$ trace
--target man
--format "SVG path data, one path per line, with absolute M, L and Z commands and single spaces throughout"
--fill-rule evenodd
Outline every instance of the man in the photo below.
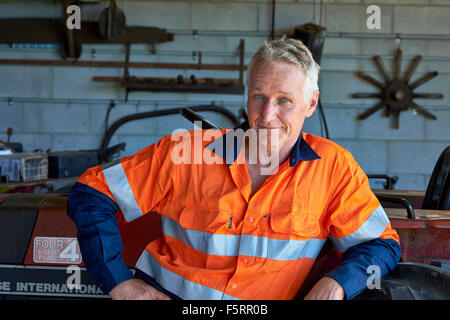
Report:
M 69 194 L 68 214 L 77 224 L 79 241 L 85 263 L 92 278 L 114 299 L 292 299 L 302 285 L 326 239 L 330 238 L 343 257 L 340 265 L 316 283 L 305 299 L 351 299 L 365 288 L 368 276 L 367 268 L 372 265 L 378 266 L 383 276 L 392 271 L 399 261 L 400 251 L 398 236 L 391 226 L 383 209 L 371 190 L 366 176 L 348 151 L 328 140 L 302 132 L 303 121 L 315 112 L 319 94 L 317 83 L 319 68 L 308 49 L 299 41 L 285 38 L 267 43 L 254 55 L 248 71 L 248 122 L 242 126 L 246 136 L 233 135 L 233 130 L 217 130 L 200 146 L 192 147 L 199 129 L 169 136 L 131 156 L 107 165 L 91 168 L 82 176 Z M 149 212 L 158 212 L 162 218 L 162 236 L 149 244 L 137 263 L 135 276 L 127 269 L 121 257 L 122 247 L 117 224 L 116 211 L 129 222 Z M 195 161 L 200 154 L 212 157 L 217 161 Z M 258 133 L 252 136 L 246 132 Z

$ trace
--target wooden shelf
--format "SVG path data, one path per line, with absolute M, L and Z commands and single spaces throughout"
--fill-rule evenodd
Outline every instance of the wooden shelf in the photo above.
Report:
M 132 79 L 125 82 L 125 87 L 127 91 L 140 91 L 163 92 L 172 92 L 195 93 L 207 93 L 230 94 L 243 94 L 245 89 L 243 85 L 237 82 L 231 82 L 224 84 L 210 83 L 192 84 L 184 83 L 180 84 L 174 83 L 175 84 L 166 83 L 144 83 L 136 81 Z
M 450 210 L 438 210 L 418 209 L 414 209 L 414 214 L 415 212 L 416 219 L 423 220 L 449 219 L 450 219 Z M 405 218 L 406 220 L 407 216 L 406 209 L 396 208 L 385 208 L 386 215 L 390 218 Z
M 425 191 L 417 190 L 397 190 L 377 189 L 372 189 L 375 195 L 394 196 L 405 197 L 409 198 L 410 197 L 424 197 L 425 195 Z

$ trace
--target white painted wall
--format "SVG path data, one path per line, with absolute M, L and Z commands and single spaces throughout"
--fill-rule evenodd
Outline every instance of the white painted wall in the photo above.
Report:
M 450 142 L 450 0 L 325 0 L 322 12 L 322 23 L 328 30 L 321 66 L 320 84 L 321 98 L 329 126 L 331 139 L 349 149 L 368 174 L 399 175 L 397 189 L 425 189 L 434 165 L 440 153 Z M 124 91 L 117 84 L 92 82 L 91 77 L 102 75 L 122 76 L 123 72 L 120 68 L 89 68 L 0 65 L 0 140 L 6 140 L 6 128 L 12 127 L 15 133 L 12 140 L 22 142 L 27 152 L 34 149 L 73 150 L 98 147 L 105 129 L 104 122 L 109 100 L 114 99 L 117 105 L 111 112 L 109 123 L 128 114 L 153 110 L 214 102 L 236 113 L 246 102 L 246 96 L 131 92 L 128 103 L 124 103 Z M 126 15 L 128 24 L 159 27 L 175 33 L 175 41 L 157 45 L 157 54 L 151 54 L 150 45 L 132 45 L 131 61 L 181 62 L 190 63 L 197 61 L 191 56 L 194 51 L 202 51 L 202 62 L 239 64 L 238 47 L 241 38 L 246 40 L 245 63 L 269 35 L 271 22 L 271 1 L 244 0 L 216 1 L 116 1 Z M 430 71 L 439 71 L 439 76 L 418 88 L 417 92 L 444 93 L 444 100 L 416 100 L 439 118 L 434 122 L 408 112 L 401 113 L 399 130 L 391 129 L 387 118 L 380 112 L 363 121 L 354 120 L 357 115 L 374 104 L 376 100 L 351 99 L 350 94 L 358 92 L 377 92 L 374 88 L 355 76 L 355 71 L 362 70 L 381 80 L 371 60 L 372 55 L 381 55 L 388 69 L 397 46 L 403 50 L 403 69 L 415 55 L 422 55 L 423 59 L 412 79 L 416 79 Z M 126 155 L 132 154 L 178 128 L 191 128 L 190 123 L 179 115 L 130 122 L 117 131 L 110 144 L 127 142 Z M 310 22 L 320 23 L 320 1 L 278 0 L 276 10 L 276 32 L 292 33 L 293 27 Z M 58 17 L 62 9 L 51 1 L 0 2 L 0 17 Z M 237 78 L 238 72 L 182 70 L 131 69 L 131 74 L 138 76 L 203 76 Z M 7 45 L 0 45 L 0 59 L 60 59 L 55 49 L 14 49 Z M 83 46 L 82 60 L 124 60 L 124 47 L 115 45 Z M 382 13 L 381 30 L 368 30 L 366 26 L 366 7 L 371 4 L 379 4 Z M 82 7 L 83 19 L 96 20 L 100 12 L 109 2 Z M 315 134 L 321 134 L 317 113 L 316 114 L 305 123 L 305 131 Z M 216 114 L 206 114 L 212 119 L 226 126 L 231 124 Z M 198 30 L 199 37 L 193 37 L 192 30 Z M 400 41 L 395 39 L 392 35 L 399 35 Z

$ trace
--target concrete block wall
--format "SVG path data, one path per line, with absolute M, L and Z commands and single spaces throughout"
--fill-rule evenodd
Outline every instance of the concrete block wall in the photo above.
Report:
M 368 174 L 386 174 L 400 176 L 395 188 L 425 190 L 434 165 L 440 153 L 450 142 L 450 0 L 325 0 L 321 10 L 319 0 L 276 0 L 275 32 L 291 34 L 294 27 L 310 22 L 321 23 L 327 30 L 319 83 L 322 101 L 331 139 L 349 150 Z M 25 150 L 73 150 L 98 148 L 105 130 L 105 116 L 111 99 L 117 104 L 110 112 L 109 125 L 121 117 L 135 113 L 184 106 L 215 103 L 236 113 L 246 105 L 246 95 L 208 95 L 200 94 L 132 92 L 125 103 L 123 90 L 118 84 L 93 82 L 92 76 L 122 76 L 123 70 L 119 68 L 89 68 L 0 65 L 0 140 L 6 140 L 6 128 L 11 127 L 15 130 L 11 140 L 23 142 Z M 238 48 L 240 39 L 245 39 L 245 64 L 271 32 L 271 0 L 238 0 L 226 1 L 178 0 L 174 1 L 116 1 L 125 14 L 129 25 L 151 26 L 164 28 L 175 34 L 175 41 L 156 45 L 156 55 L 148 45 L 132 45 L 130 61 L 197 63 L 197 52 L 201 50 L 203 63 L 239 64 Z M 413 76 L 412 81 L 431 71 L 439 71 L 439 76 L 418 88 L 416 92 L 445 94 L 442 100 L 416 100 L 439 118 L 433 122 L 409 111 L 401 113 L 399 130 L 390 129 L 390 120 L 379 112 L 363 121 L 356 120 L 357 115 L 377 103 L 377 99 L 352 99 L 350 95 L 357 92 L 378 92 L 375 88 L 356 77 L 354 72 L 361 70 L 378 79 L 382 79 L 371 60 L 373 55 L 380 55 L 388 70 L 392 70 L 393 55 L 398 47 L 403 50 L 402 71 L 416 55 L 422 55 L 423 59 Z M 134 121 L 124 125 L 113 136 L 110 145 L 126 141 L 127 147 L 124 156 L 132 154 L 178 128 L 192 129 L 191 123 L 177 115 Z M 59 17 L 63 8 L 50 1 L 0 3 L 0 17 Z M 130 73 L 136 76 L 175 77 L 180 74 L 187 77 L 194 73 L 197 77 L 238 78 L 237 71 L 147 69 L 131 69 Z M 124 47 L 117 45 L 85 45 L 80 60 L 124 61 Z M 0 59 L 60 59 L 56 49 L 20 49 L 0 44 Z M 381 30 L 368 30 L 366 26 L 367 6 L 377 3 L 381 10 Z M 96 20 L 101 10 L 107 6 L 108 2 L 81 7 L 84 20 Z M 316 112 L 305 124 L 304 130 L 314 134 L 321 134 L 319 118 Z M 204 113 L 209 118 L 225 126 L 231 126 L 228 120 L 218 114 Z M 373 187 L 382 187 L 377 181 L 371 181 Z

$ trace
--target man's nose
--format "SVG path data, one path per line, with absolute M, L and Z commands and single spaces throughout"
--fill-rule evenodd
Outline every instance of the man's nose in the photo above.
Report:
M 271 122 L 276 119 L 277 111 L 277 106 L 276 102 L 275 102 L 270 99 L 268 99 L 264 106 L 262 110 L 261 118 L 263 123 L 267 124 Z

